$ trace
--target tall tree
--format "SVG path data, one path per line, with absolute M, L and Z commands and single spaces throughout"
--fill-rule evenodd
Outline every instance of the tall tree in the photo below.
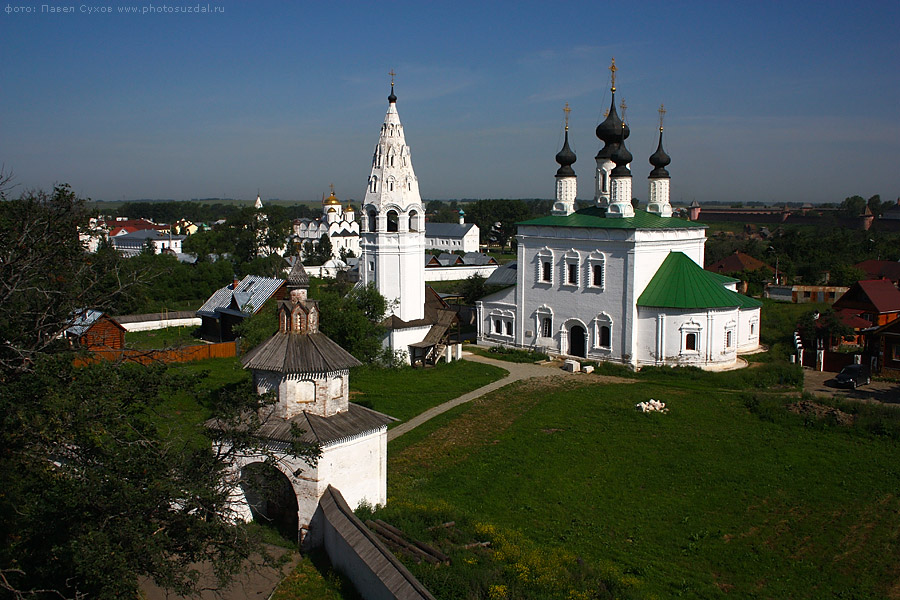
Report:
M 84 252 L 78 234 L 88 222 L 83 202 L 66 186 L 58 186 L 51 195 L 36 192 L 0 204 L 0 491 L 0 597 L 137 598 L 139 576 L 182 594 L 197 592 L 197 561 L 209 560 L 220 583 L 226 583 L 244 559 L 261 548 L 251 529 L 235 525 L 229 512 L 230 486 L 224 477 L 223 463 L 212 454 L 206 427 L 173 428 L 163 415 L 174 389 L 195 397 L 197 378 L 172 367 L 91 363 L 75 368 L 75 357 L 62 335 L 76 307 L 104 307 L 129 292 L 132 284 L 117 257 L 105 251 L 92 255 Z M 243 387 L 215 405 L 223 424 L 242 422 L 268 400 Z M 231 447 L 238 451 L 253 442 L 253 430 L 243 430 Z M 317 449 L 296 447 L 293 451 L 313 462 Z

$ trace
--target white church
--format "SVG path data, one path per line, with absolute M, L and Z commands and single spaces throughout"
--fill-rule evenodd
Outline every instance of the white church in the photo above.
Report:
M 307 240 L 317 244 L 323 235 L 327 235 L 332 245 L 332 258 L 338 258 L 342 249 L 348 253 L 352 252 L 352 256 L 360 256 L 360 229 L 353 206 L 349 203 L 345 208 L 341 202 L 336 196 L 332 184 L 330 195 L 322 200 L 322 216 L 315 219 L 294 219 L 292 226 L 293 233 L 290 242 L 302 246 Z
M 596 156 L 594 203 L 576 211 L 576 176 L 572 166 L 577 160 L 569 146 L 567 117 L 563 149 L 557 154 L 556 199 L 550 215 L 518 224 L 517 284 L 476 302 L 478 342 L 536 349 L 560 355 L 621 363 L 636 368 L 649 365 L 692 365 L 707 369 L 725 369 L 737 365 L 739 354 L 759 350 L 760 302 L 736 292 L 736 281 L 704 270 L 705 226 L 673 217 L 669 199 L 670 179 L 666 167 L 671 161 L 663 149 L 662 107 L 660 111 L 659 148 L 650 156 L 649 199 L 646 210 L 635 210 L 632 205 L 632 156 L 624 144 L 631 131 L 617 114 L 615 103 L 615 67 L 612 63 L 612 102 L 606 119 L 596 128 L 596 136 L 605 144 Z

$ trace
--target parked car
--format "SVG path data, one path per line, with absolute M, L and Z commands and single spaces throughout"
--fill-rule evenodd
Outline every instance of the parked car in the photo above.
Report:
M 844 367 L 836 377 L 836 380 L 839 385 L 855 389 L 860 385 L 868 384 L 871 382 L 870 373 L 867 366 L 860 364 L 854 364 Z

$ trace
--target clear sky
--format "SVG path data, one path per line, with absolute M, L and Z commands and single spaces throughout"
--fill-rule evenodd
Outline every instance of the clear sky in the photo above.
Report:
M 594 156 L 601 144 L 593 132 L 609 103 L 609 61 L 616 57 L 618 99 L 626 99 L 636 196 L 647 200 L 648 157 L 656 148 L 658 106 L 666 105 L 665 132 L 674 201 L 839 201 L 852 194 L 900 197 L 900 2 L 592 2 L 250 2 L 48 1 L 47 7 L 73 6 L 75 14 L 46 13 L 41 2 L 3 2 L 0 18 L 0 160 L 23 188 L 49 188 L 56 182 L 69 182 L 78 194 L 96 199 L 235 197 L 317 200 L 332 182 L 340 199 L 359 199 L 364 195 L 372 153 L 386 109 L 391 69 L 395 70 L 398 105 L 423 198 L 551 198 L 554 192 L 555 154 L 561 146 L 564 102 L 571 104 L 570 143 L 578 156 L 579 198 L 592 198 Z M 221 12 L 125 14 L 118 9 L 205 6 Z M 94 7 L 111 7 L 112 13 L 86 14 Z

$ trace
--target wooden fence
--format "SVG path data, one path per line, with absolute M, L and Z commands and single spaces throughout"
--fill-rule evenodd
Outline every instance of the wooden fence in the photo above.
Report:
M 111 361 L 119 361 L 136 362 L 140 364 L 187 362 L 205 360 L 213 358 L 228 358 L 237 356 L 237 341 L 197 345 L 163 350 L 148 350 L 144 351 L 131 349 L 121 350 L 92 350 L 92 358 L 79 359 L 75 362 L 76 366 L 84 365 L 94 359 L 99 359 Z

